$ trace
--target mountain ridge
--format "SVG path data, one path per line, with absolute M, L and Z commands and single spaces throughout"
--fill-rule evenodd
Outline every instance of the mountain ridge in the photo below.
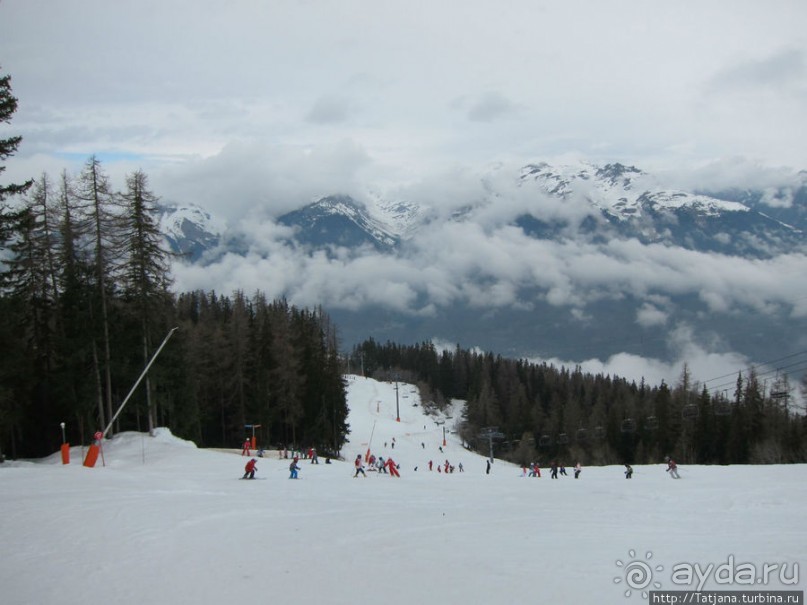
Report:
M 257 241 L 248 230 L 235 226 L 209 237 L 210 247 L 190 263 L 213 266 L 227 256 L 226 267 L 241 261 L 260 265 L 261 275 L 278 267 L 294 267 L 297 274 L 276 280 L 283 296 L 300 292 L 324 307 L 339 328 L 347 347 L 370 336 L 404 343 L 437 339 L 512 355 L 580 359 L 625 353 L 663 359 L 680 354 L 682 333 L 711 350 L 739 352 L 757 360 L 775 358 L 780 352 L 780 343 L 793 339 L 797 346 L 807 346 L 807 337 L 798 337 L 804 313 L 798 277 L 807 257 L 803 217 L 807 210 L 807 189 L 709 192 L 666 187 L 640 168 L 617 163 L 557 165 L 537 163 L 480 176 L 483 194 L 428 203 L 416 199 L 388 199 L 378 194 L 323 196 L 306 205 L 269 220 L 285 227 L 271 230 L 271 242 Z
M 597 223 L 582 230 L 609 229 L 608 237 L 636 238 L 643 243 L 657 242 L 689 249 L 766 258 L 789 251 L 804 249 L 804 223 L 807 216 L 807 188 L 803 187 L 794 197 L 792 208 L 764 206 L 764 192 L 747 190 L 718 192 L 686 191 L 657 185 L 649 174 L 634 166 L 612 163 L 601 166 L 584 162 L 570 165 L 552 165 L 543 162 L 522 166 L 516 186 L 534 197 L 535 204 L 511 222 L 537 237 L 556 237 L 564 225 L 541 216 L 538 206 L 545 200 L 582 200 L 589 205 L 586 217 Z M 394 252 L 426 226 L 438 220 L 429 206 L 415 201 L 387 200 L 377 194 L 361 201 L 347 194 L 333 194 L 276 217 L 277 223 L 293 228 L 293 240 L 311 249 L 338 247 L 356 248 L 367 245 L 380 252 Z M 191 261 L 200 260 L 202 251 L 218 246 L 226 230 L 208 213 L 192 206 L 174 205 L 163 210 L 161 226 L 173 250 L 184 254 L 191 250 Z M 486 200 L 460 208 L 443 220 L 477 220 L 478 211 L 492 201 Z

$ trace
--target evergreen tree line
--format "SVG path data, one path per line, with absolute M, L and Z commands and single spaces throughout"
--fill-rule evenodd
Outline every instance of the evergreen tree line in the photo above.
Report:
M 804 462 L 807 458 L 807 429 L 804 416 L 792 407 L 787 381 L 768 393 L 753 368 L 738 374 L 733 393 L 714 394 L 692 381 L 689 369 L 685 367 L 677 385 L 650 386 L 618 377 L 584 373 L 580 368 L 568 369 L 459 349 L 440 352 L 429 342 L 406 347 L 391 343 L 382 345 L 370 339 L 354 347 L 350 357 L 351 368 L 382 379 L 406 379 L 428 385 L 425 403 L 441 407 L 449 398 L 468 401 L 460 432 L 467 446 L 487 455 L 492 444 L 495 455 L 519 464 L 556 460 L 568 464 L 632 464 L 659 463 L 669 456 L 682 463 L 705 464 Z
M 124 190 L 115 191 L 99 160 L 92 156 L 75 177 L 63 172 L 57 180 L 46 174 L 13 190 L 14 202 L 0 206 L 0 337 L 5 351 L 0 362 L 0 452 L 15 457 L 39 456 L 57 451 L 62 439 L 60 424 L 65 422 L 68 442 L 89 444 L 95 432 L 109 427 L 108 436 L 125 429 L 149 430 L 162 425 L 202 446 L 238 447 L 253 432 L 244 425 L 262 425 L 255 433 L 262 445 L 282 443 L 338 451 L 345 439 L 347 407 L 334 330 L 321 310 L 309 311 L 289 306 L 284 300 L 269 302 L 260 292 L 249 298 L 239 291 L 228 297 L 202 292 L 171 294 L 169 273 L 170 259 L 157 223 L 157 200 L 142 170 L 127 175 Z M 178 328 L 136 390 L 132 388 L 153 355 L 174 327 Z M 114 418 L 131 389 L 132 397 L 118 417 Z

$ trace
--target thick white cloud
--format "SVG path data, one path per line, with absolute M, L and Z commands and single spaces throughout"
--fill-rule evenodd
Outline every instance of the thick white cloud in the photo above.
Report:
M 538 362 L 546 362 L 558 367 L 579 367 L 585 372 L 621 377 L 639 383 L 643 378 L 646 384 L 653 386 L 658 385 L 663 381 L 672 386 L 676 386 L 686 366 L 693 384 L 698 384 L 715 394 L 714 387 L 724 383 L 713 380 L 717 377 L 746 373 L 750 365 L 748 358 L 732 353 L 718 353 L 710 352 L 693 340 L 689 331 L 685 328 L 672 338 L 679 346 L 677 357 L 672 362 L 625 353 L 618 353 L 604 360 L 590 359 L 579 362 L 558 359 L 534 360 Z
M 644 327 L 666 323 L 670 297 L 687 296 L 700 298 L 706 312 L 726 314 L 748 311 L 769 315 L 787 313 L 798 319 L 807 311 L 807 289 L 803 277 L 807 260 L 800 254 L 782 255 L 771 259 L 753 260 L 691 251 L 659 245 L 644 245 L 635 240 L 613 240 L 603 245 L 570 240 L 554 241 L 533 239 L 514 226 L 502 225 L 487 230 L 472 220 L 434 224 L 407 242 L 405 255 L 397 256 L 341 250 L 336 255 L 310 254 L 284 243 L 289 231 L 266 219 L 244 221 L 241 231 L 250 250 L 243 258 L 230 255 L 203 270 L 177 266 L 177 289 L 262 289 L 270 295 L 287 295 L 295 303 L 303 305 L 327 304 L 331 308 L 357 309 L 370 304 L 412 314 L 430 313 L 434 307 L 445 308 L 456 302 L 480 308 L 532 308 L 534 293 L 553 306 L 574 308 L 577 317 L 586 318 L 585 307 L 601 300 L 617 300 L 628 297 L 647 300 L 635 320 Z
M 668 314 L 654 305 L 649 303 L 644 303 L 637 313 L 637 323 L 643 327 L 662 326 L 666 324 L 668 318 Z

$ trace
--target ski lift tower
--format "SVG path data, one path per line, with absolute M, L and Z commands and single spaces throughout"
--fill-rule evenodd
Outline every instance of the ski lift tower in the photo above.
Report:
M 395 383 L 396 405 L 396 421 L 400 423 L 399 400 L 399 394 L 398 373 L 395 376 Z
M 504 434 L 499 431 L 497 427 L 485 427 L 480 432 L 479 436 L 489 441 L 489 458 L 492 463 L 493 460 L 493 439 L 500 439 L 504 437 Z
M 789 386 L 786 374 L 780 376 L 777 370 L 777 375 L 771 390 L 769 397 L 776 404 L 782 406 L 786 414 L 789 413 L 789 399 L 790 397 Z

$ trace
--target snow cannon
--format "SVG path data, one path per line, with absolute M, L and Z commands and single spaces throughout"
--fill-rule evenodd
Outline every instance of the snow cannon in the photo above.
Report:
M 95 465 L 100 452 L 101 444 L 104 436 L 102 432 L 99 431 L 94 434 L 94 441 L 89 448 L 83 464 L 86 467 L 93 468 Z

